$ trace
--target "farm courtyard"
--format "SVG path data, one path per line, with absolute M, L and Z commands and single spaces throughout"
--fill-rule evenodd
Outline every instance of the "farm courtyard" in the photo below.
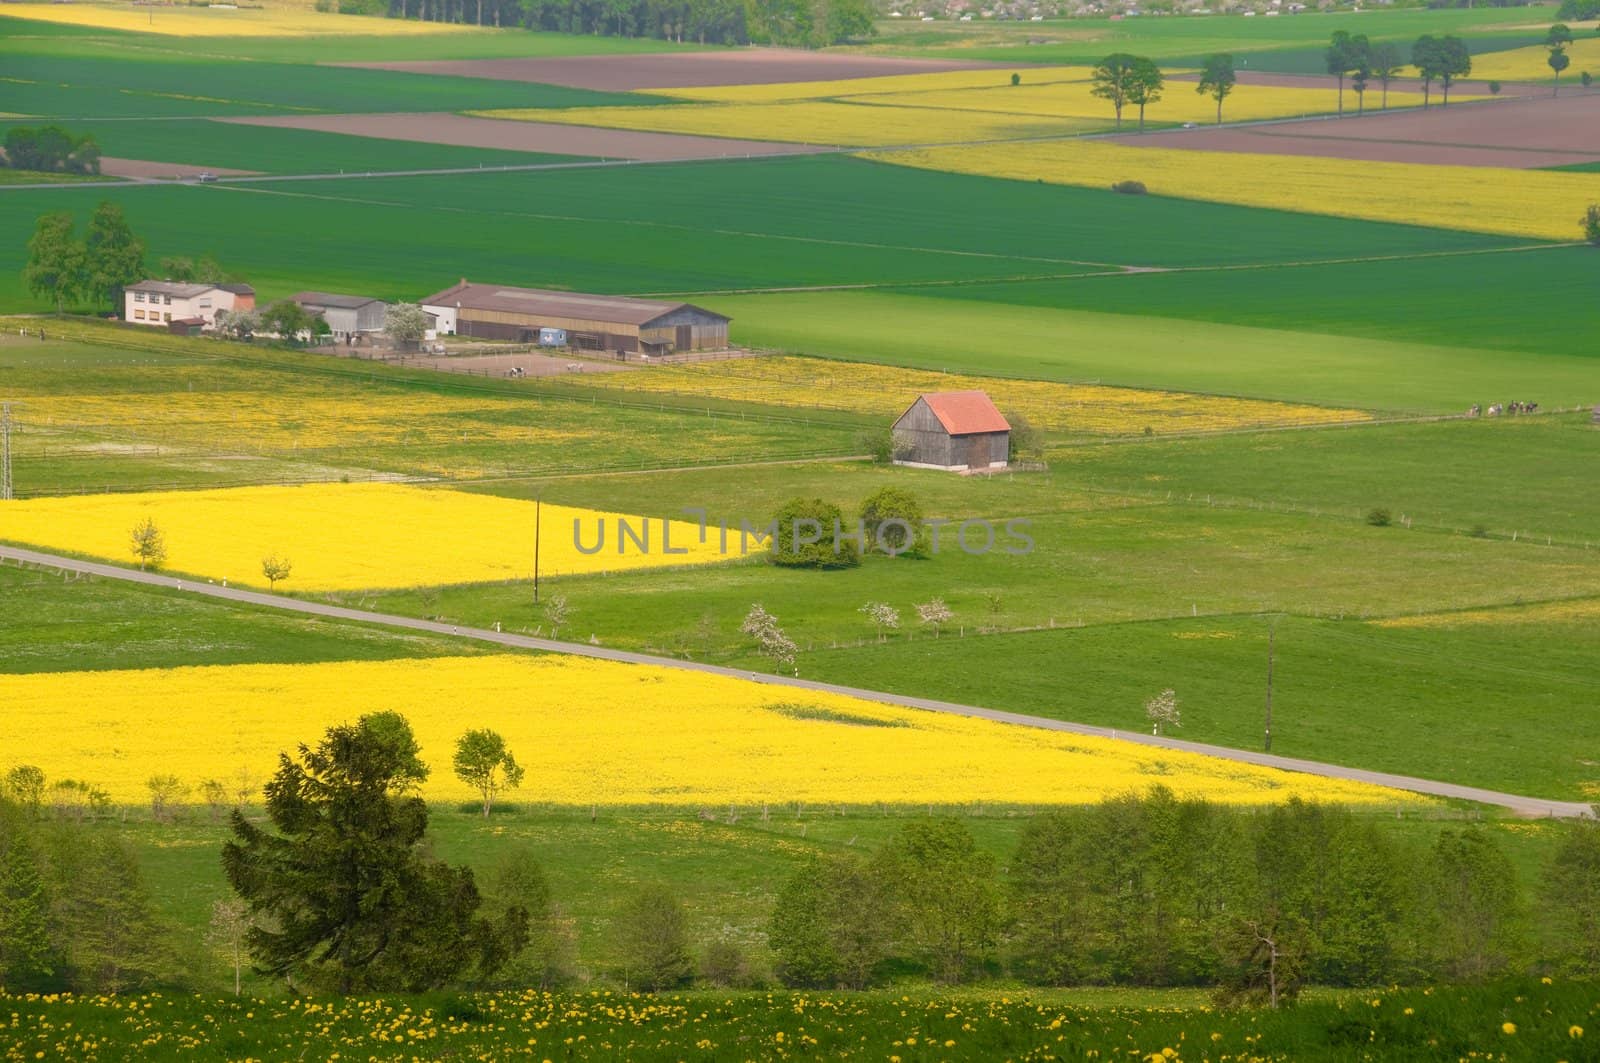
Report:
M 625 5 L 594 25 L 580 8 L 484 1 L 483 6 L 13 4 L 0 8 L 0 446 L 0 1015 L 0 1059 L 516 1058 L 1239 1059 L 1459 1058 L 1582 1059 L 1599 1030 L 1600 734 L 1593 669 L 1600 656 L 1600 308 L 1597 9 L 1534 7 L 1143 14 L 1015 6 L 834 9 L 798 41 L 760 5 Z M 137 280 L 168 285 L 168 320 L 133 312 Z M 337 893 L 343 930 L 300 917 Z

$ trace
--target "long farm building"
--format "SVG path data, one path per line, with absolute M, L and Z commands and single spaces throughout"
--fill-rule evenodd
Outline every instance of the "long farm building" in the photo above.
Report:
M 422 301 L 423 309 L 438 316 L 438 333 L 523 343 L 541 342 L 584 349 L 656 356 L 679 351 L 717 350 L 727 346 L 729 318 L 687 303 L 469 283 L 465 280 Z M 551 333 L 564 334 L 557 343 Z

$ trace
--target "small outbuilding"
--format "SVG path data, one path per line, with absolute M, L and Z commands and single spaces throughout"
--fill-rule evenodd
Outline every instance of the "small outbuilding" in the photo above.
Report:
M 1008 463 L 1010 425 L 982 390 L 922 394 L 896 421 L 892 428 L 894 456 L 897 464 L 962 472 L 1004 468 Z
M 385 326 L 387 304 L 382 300 L 368 297 L 309 291 L 292 295 L 292 301 L 308 312 L 322 316 L 335 340 L 346 343 L 381 332 Z

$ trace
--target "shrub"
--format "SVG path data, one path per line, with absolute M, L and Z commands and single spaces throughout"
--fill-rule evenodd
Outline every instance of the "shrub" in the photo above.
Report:
M 789 500 L 776 514 L 773 524 L 775 531 L 769 550 L 769 559 L 779 566 L 827 569 L 850 567 L 860 565 L 860 544 L 856 539 L 844 537 L 854 533 L 854 529 L 845 528 L 840 507 L 819 498 Z
M 1127 195 L 1147 195 L 1147 189 L 1143 181 L 1133 180 L 1122 180 L 1112 184 L 1111 188 L 1114 192 Z
M 1021 78 L 1019 73 L 1012 73 L 1010 77 L 1010 82 L 1012 86 L 1018 86 L 1021 82 Z
M 1004 415 L 1010 427 L 1008 438 L 1008 462 L 1036 460 L 1042 457 L 1044 449 L 1043 436 L 1025 416 L 1015 412 L 1006 412 Z
M 701 972 L 705 980 L 715 987 L 735 989 L 749 987 L 754 981 L 747 957 L 742 949 L 734 942 L 718 941 L 710 944 L 706 950 Z
M 901 488 L 884 487 L 863 501 L 859 519 L 866 532 L 866 546 L 894 556 L 906 553 L 920 555 L 923 551 L 923 510 L 913 493 Z
M 1488 91 L 1493 95 L 1498 95 L 1501 91 L 1502 87 L 1501 82 L 1496 80 L 1492 80 L 1487 83 Z
M 894 459 L 894 444 L 892 432 L 888 427 L 866 430 L 857 435 L 855 445 L 860 452 L 867 454 L 875 464 L 890 464 Z
M 1587 208 L 1581 222 L 1585 240 L 1592 246 L 1600 247 L 1600 204 L 1590 204 Z
M 1392 514 L 1388 509 L 1380 507 L 1369 511 L 1365 521 L 1372 527 L 1386 527 L 1392 524 Z
M 625 958 L 624 982 L 652 991 L 682 986 L 693 977 L 693 964 L 689 954 L 685 911 L 676 897 L 664 886 L 646 886 L 626 902 L 617 922 L 618 950 Z

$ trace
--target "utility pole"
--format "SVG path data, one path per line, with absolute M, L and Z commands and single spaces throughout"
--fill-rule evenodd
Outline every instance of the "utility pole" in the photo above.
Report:
M 0 500 L 12 500 L 14 496 L 11 451 L 11 403 L 0 404 Z
M 1269 637 L 1266 684 L 1264 748 L 1266 752 L 1271 752 L 1272 732 L 1273 685 L 1273 676 L 1275 652 L 1275 638 L 1276 618 L 1269 623 Z
M 536 496 L 535 546 L 534 559 L 533 600 L 536 605 L 539 601 L 540 551 L 541 527 L 541 516 L 542 498 Z

